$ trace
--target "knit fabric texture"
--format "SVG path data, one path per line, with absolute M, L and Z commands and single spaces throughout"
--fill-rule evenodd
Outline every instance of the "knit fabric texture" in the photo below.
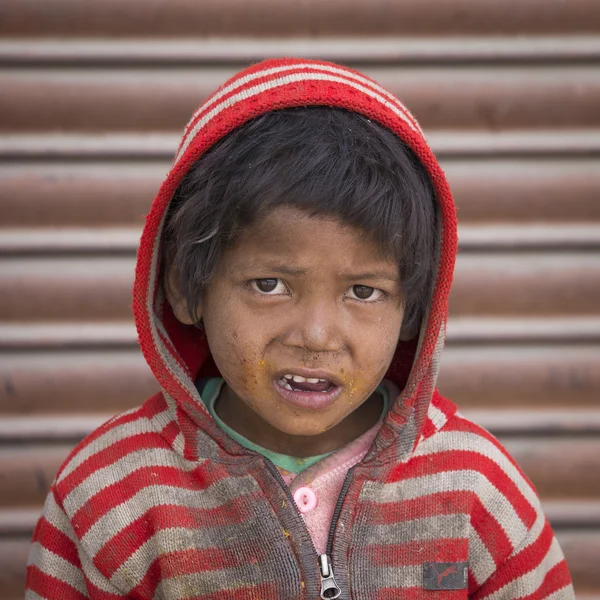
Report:
M 235 75 L 198 108 L 186 127 L 173 164 L 147 216 L 137 259 L 133 306 L 141 349 L 162 390 L 139 408 L 114 417 L 80 443 L 59 470 L 34 533 L 27 573 L 27 598 L 56 600 L 89 599 L 319 599 L 322 584 L 317 553 L 305 524 L 279 472 L 262 456 L 244 447 L 222 431 L 208 413 L 193 382 L 200 378 L 219 376 L 201 331 L 178 323 L 165 300 L 160 274 L 161 236 L 167 208 L 180 181 L 203 153 L 236 127 L 267 111 L 298 106 L 332 106 L 359 113 L 389 129 L 410 146 L 429 174 L 436 193 L 441 223 L 437 272 L 431 301 L 416 345 L 400 343 L 386 376 L 401 390 L 365 456 L 348 472 L 336 508 L 326 548 L 342 599 L 387 599 L 565 600 L 574 598 L 567 566 L 532 485 L 497 440 L 464 417 L 435 388 L 446 325 L 448 300 L 457 246 L 455 207 L 447 181 L 414 118 L 400 101 L 370 78 L 342 66 L 320 61 L 289 59 L 264 61 Z

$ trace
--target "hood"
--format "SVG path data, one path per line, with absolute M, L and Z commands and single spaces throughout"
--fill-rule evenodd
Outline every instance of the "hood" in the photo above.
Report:
M 190 460 L 198 459 L 199 448 L 211 447 L 220 454 L 238 455 L 249 453 L 222 432 L 209 416 L 193 383 L 199 376 L 218 375 L 204 335 L 197 328 L 180 324 L 174 317 L 163 293 L 161 271 L 161 235 L 168 206 L 181 180 L 202 154 L 220 139 L 250 119 L 272 110 L 302 106 L 332 106 L 359 113 L 391 130 L 411 148 L 429 173 L 439 204 L 440 237 L 436 276 L 430 302 L 417 342 L 400 343 L 386 377 L 394 381 L 402 391 L 393 404 L 367 459 L 392 451 L 397 460 L 405 460 L 414 450 L 425 424 L 436 381 L 440 356 L 444 341 L 449 291 L 453 273 L 457 244 L 455 208 L 446 178 L 428 145 L 416 120 L 399 100 L 372 80 L 353 70 L 331 63 L 298 59 L 264 61 L 238 73 L 202 104 L 194 114 L 186 127 L 171 169 L 161 186 L 148 215 L 139 247 L 134 288 L 133 308 L 142 352 L 161 387 L 177 432 L 172 437 L 174 447 Z

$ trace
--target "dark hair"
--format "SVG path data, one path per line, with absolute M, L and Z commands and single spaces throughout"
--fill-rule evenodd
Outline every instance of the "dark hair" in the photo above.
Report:
M 436 203 L 431 182 L 424 168 L 407 146 L 389 130 L 361 115 L 341 109 L 325 107 L 301 107 L 270 112 L 251 120 L 224 137 L 199 159 L 183 179 L 174 195 L 166 221 L 163 254 L 178 271 L 182 295 L 186 298 L 190 314 L 195 318 L 204 288 L 214 275 L 223 250 L 234 244 L 240 231 L 275 207 L 286 205 L 306 210 L 313 215 L 333 216 L 372 235 L 387 256 L 393 256 L 398 263 L 405 311 L 404 332 L 415 332 L 429 298 L 436 261 L 437 233 Z

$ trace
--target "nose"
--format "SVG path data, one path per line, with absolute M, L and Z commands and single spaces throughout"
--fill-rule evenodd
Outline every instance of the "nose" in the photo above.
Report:
M 292 324 L 288 332 L 286 343 L 313 352 L 336 352 L 342 349 L 344 345 L 342 316 L 339 308 L 333 300 L 322 300 L 314 299 L 308 299 L 297 306 Z

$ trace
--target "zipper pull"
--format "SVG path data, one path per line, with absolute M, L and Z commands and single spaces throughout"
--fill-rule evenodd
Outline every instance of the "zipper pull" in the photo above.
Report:
M 337 599 L 341 595 L 341 591 L 336 582 L 334 576 L 331 565 L 331 561 L 328 555 L 323 554 L 318 557 L 321 576 L 321 585 L 320 598 L 325 600 L 332 599 Z

